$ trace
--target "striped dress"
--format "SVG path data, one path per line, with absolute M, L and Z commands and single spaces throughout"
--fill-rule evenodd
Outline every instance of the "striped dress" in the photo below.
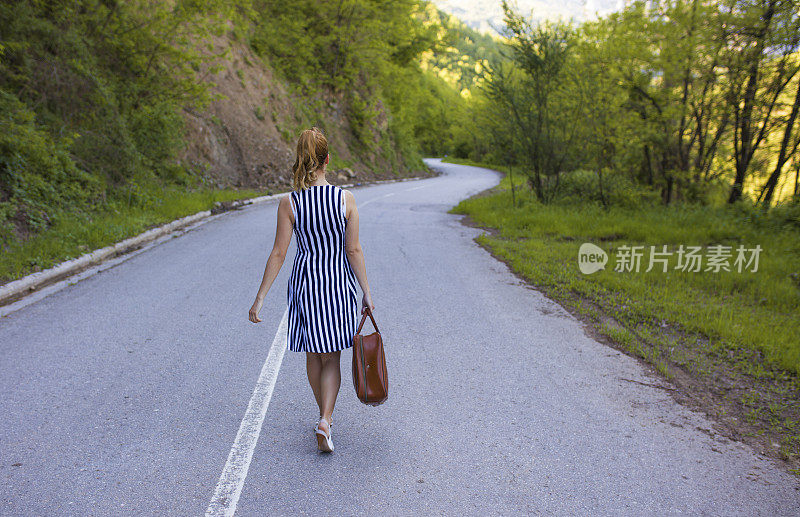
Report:
M 292 192 L 291 197 L 297 249 L 288 285 L 288 349 L 297 352 L 333 352 L 350 347 L 355 333 L 358 314 L 357 295 L 355 285 L 355 275 L 345 254 L 345 230 L 346 226 L 345 195 L 342 189 L 333 185 L 319 185 Z

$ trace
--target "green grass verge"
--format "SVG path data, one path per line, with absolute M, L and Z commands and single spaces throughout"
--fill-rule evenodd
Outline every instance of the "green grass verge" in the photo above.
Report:
M 121 200 L 110 201 L 95 211 L 79 213 L 61 213 L 54 216 L 55 223 L 45 231 L 32 236 L 23 242 L 14 242 L 3 249 L 0 255 L 0 282 L 4 283 L 18 279 L 28 274 L 51 267 L 59 263 L 136 235 L 149 229 L 198 212 L 211 209 L 215 202 L 255 197 L 269 193 L 252 190 L 223 189 L 219 190 L 204 188 L 192 191 L 176 188 L 162 189 L 152 185 L 143 191 L 138 191 L 133 201 Z
M 715 401 L 719 408 L 705 407 L 709 412 L 741 418 L 745 433 L 771 438 L 770 445 L 780 444 L 779 457 L 795 461 L 800 457 L 800 285 L 797 280 L 800 269 L 800 232 L 750 221 L 729 207 L 654 206 L 643 209 L 603 207 L 594 204 L 538 203 L 515 170 L 516 207 L 513 203 L 508 174 L 494 189 L 461 202 L 451 212 L 468 215 L 475 224 L 490 230 L 475 239 L 541 291 L 593 322 L 595 330 L 632 355 L 641 357 L 670 379 L 681 370 L 681 382 L 706 393 L 695 398 Z M 708 245 L 762 247 L 757 271 L 686 272 L 673 269 L 677 257 L 672 255 L 667 273 L 658 268 L 645 273 L 651 245 L 674 252 L 680 244 L 702 246 L 704 255 Z M 588 276 L 578 269 L 578 249 L 583 242 L 591 242 L 609 253 L 607 268 Z M 616 251 L 621 245 L 645 245 L 641 272 L 614 272 Z M 460 160 L 447 161 L 502 170 L 497 167 Z
M 607 210 L 595 205 L 546 205 L 536 202 L 527 189 L 518 185 L 517 207 L 512 206 L 509 180 L 505 177 L 494 195 L 476 197 L 460 203 L 453 212 L 469 215 L 477 224 L 497 229 L 498 234 L 479 237 L 480 241 L 508 261 L 515 270 L 536 284 L 558 292 L 574 292 L 589 297 L 623 320 L 635 323 L 646 320 L 664 320 L 707 336 L 719 347 L 746 347 L 763 354 L 768 362 L 796 374 L 800 373 L 800 288 L 790 275 L 800 272 L 800 234 L 788 231 L 770 231 L 747 224 L 723 209 L 707 207 L 653 207 L 643 211 L 612 208 Z M 673 254 L 680 244 L 706 246 L 716 244 L 751 247 L 759 244 L 762 248 L 757 271 L 684 272 L 673 270 L 675 255 L 666 274 L 658 266 L 645 274 L 650 244 L 660 251 L 664 244 Z M 583 242 L 593 242 L 610 254 L 607 269 L 585 276 L 578 270 L 578 249 Z M 621 245 L 646 245 L 641 272 L 613 272 L 613 252 Z

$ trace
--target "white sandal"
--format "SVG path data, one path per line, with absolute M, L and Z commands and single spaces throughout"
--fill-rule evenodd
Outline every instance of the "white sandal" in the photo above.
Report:
M 327 433 L 319 428 L 319 422 L 315 428 L 315 432 L 317 440 L 319 450 L 325 452 L 333 452 L 334 448 L 331 436 L 331 424 L 325 418 L 320 418 L 320 422 L 325 421 L 327 425 L 329 430 Z
M 315 433 L 318 429 L 319 422 L 317 421 L 315 424 L 313 429 Z M 332 432 L 332 420 L 328 422 L 329 426 L 329 428 Z M 320 419 L 322 418 L 321 416 Z

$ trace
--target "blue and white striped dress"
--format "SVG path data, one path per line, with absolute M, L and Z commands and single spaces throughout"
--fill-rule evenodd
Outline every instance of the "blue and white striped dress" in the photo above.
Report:
M 296 237 L 297 251 L 288 285 L 288 350 L 299 352 L 333 352 L 350 347 L 355 333 L 358 314 L 357 295 L 355 285 L 356 279 L 345 253 L 345 232 L 346 226 L 345 195 L 342 189 L 333 185 L 312 186 L 291 194 L 292 208 L 295 220 L 294 231 Z

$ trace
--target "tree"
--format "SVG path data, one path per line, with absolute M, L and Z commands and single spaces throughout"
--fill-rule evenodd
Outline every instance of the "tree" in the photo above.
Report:
M 774 113 L 781 95 L 798 71 L 798 66 L 792 59 L 798 48 L 797 25 L 797 5 L 789 0 L 738 0 L 730 3 L 729 9 L 732 15 L 732 42 L 737 52 L 731 52 L 731 58 L 728 66 L 731 86 L 727 98 L 734 114 L 734 131 L 733 140 L 735 163 L 735 175 L 727 202 L 733 203 L 741 199 L 748 172 L 756 152 L 776 123 Z
M 515 12 L 505 0 L 502 4 L 505 15 L 506 30 L 510 52 L 509 60 L 488 66 L 486 71 L 484 85 L 487 96 L 495 102 L 495 107 L 510 115 L 510 122 L 515 125 L 514 137 L 523 151 L 520 158 L 529 169 L 528 181 L 540 201 L 550 201 L 557 191 L 560 173 L 571 165 L 571 151 L 577 128 L 568 121 L 574 118 L 574 111 L 560 109 L 566 96 L 565 68 L 574 40 L 574 33 L 570 25 L 559 23 L 546 23 L 535 25 Z
M 798 118 L 798 112 L 800 112 L 800 81 L 798 81 L 796 86 L 795 97 L 789 116 L 785 124 L 783 137 L 781 142 L 775 167 L 768 179 L 765 185 L 765 191 L 762 203 L 762 207 L 766 209 L 770 206 L 774 192 L 782 173 L 783 168 L 791 156 L 794 156 L 800 145 L 800 140 L 797 136 L 793 135 Z M 791 143 L 794 137 L 794 144 Z

